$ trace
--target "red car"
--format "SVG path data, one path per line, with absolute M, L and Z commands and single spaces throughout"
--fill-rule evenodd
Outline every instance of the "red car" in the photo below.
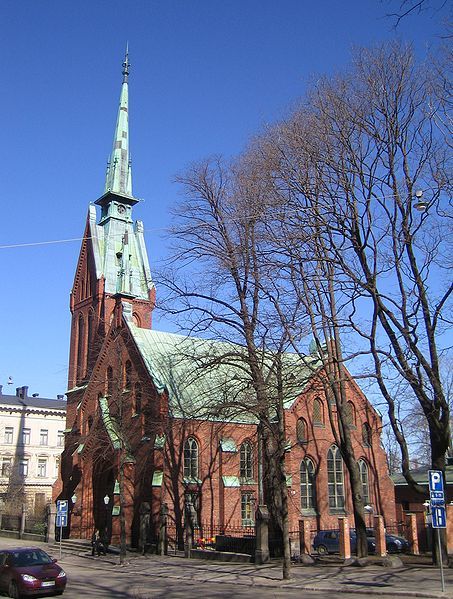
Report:
M 18 599 L 23 596 L 31 596 L 60 595 L 64 592 L 67 580 L 64 570 L 56 564 L 57 559 L 52 559 L 46 552 L 39 548 L 22 547 L 0 550 L 0 590 L 8 593 L 11 598 Z

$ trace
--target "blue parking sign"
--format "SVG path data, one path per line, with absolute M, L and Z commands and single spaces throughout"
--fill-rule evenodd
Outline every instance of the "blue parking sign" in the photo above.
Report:
M 428 470 L 428 476 L 429 488 L 430 492 L 439 493 L 443 494 L 444 490 L 443 478 L 442 471 L 438 470 Z
M 59 528 L 68 526 L 67 525 L 67 514 L 57 514 L 56 519 L 56 526 Z
M 57 503 L 57 514 L 60 515 L 66 514 L 67 516 L 68 510 L 68 500 L 58 500 Z
M 432 528 L 446 528 L 446 511 L 444 505 L 432 505 Z

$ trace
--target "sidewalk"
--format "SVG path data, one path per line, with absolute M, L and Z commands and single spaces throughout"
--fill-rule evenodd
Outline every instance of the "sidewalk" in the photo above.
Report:
M 311 566 L 293 564 L 291 570 L 291 580 L 283 581 L 281 563 L 276 561 L 260 566 L 252 564 L 242 564 L 188 559 L 178 556 L 139 555 L 130 551 L 127 556 L 125 565 L 121 569 L 124 574 L 139 574 L 151 579 L 155 577 L 172 580 L 201 583 L 205 582 L 238 585 L 255 589 L 259 595 L 259 588 L 296 589 L 311 591 L 325 591 L 335 597 L 342 593 L 353 593 L 375 597 L 379 596 L 401 598 L 419 597 L 428 599 L 441 598 L 453 599 L 453 568 L 444 568 L 446 593 L 441 592 L 440 569 L 429 564 L 427 559 L 405 556 L 405 564 L 398 568 L 389 568 L 373 564 L 363 567 L 342 565 L 338 559 L 324 559 L 321 563 Z M 63 554 L 61 563 L 83 564 L 85 568 L 107 571 L 118 569 L 119 555 L 110 553 L 106 556 L 91 557 L 91 551 L 87 545 L 87 550 L 75 555 Z M 134 595 L 138 599 L 149 599 L 151 583 L 133 583 Z M 3 539 L 5 546 L 29 545 L 31 542 Z M 52 553 L 46 543 L 33 543 Z
M 293 565 L 291 572 L 291 579 L 287 581 L 282 580 L 281 564 L 276 562 L 260 566 L 249 564 L 238 564 L 202 561 L 166 556 L 150 556 L 135 556 L 130 559 L 128 567 L 132 570 L 138 568 L 154 576 L 202 583 L 207 582 L 238 584 L 256 588 L 263 587 L 286 588 L 330 592 L 335 595 L 339 593 L 359 593 L 380 596 L 435 598 L 444 597 L 453 598 L 453 569 L 444 569 L 446 592 L 441 593 L 440 569 L 431 566 L 409 565 L 392 569 L 376 565 L 368 565 L 364 567 L 321 564 L 312 566 Z M 136 596 L 149 597 L 149 589 L 143 588 L 143 593 Z

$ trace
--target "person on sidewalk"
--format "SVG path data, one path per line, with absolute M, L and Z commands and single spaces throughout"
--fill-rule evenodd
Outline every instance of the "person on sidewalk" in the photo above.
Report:
M 103 543 L 100 537 L 100 535 L 97 529 L 95 529 L 91 538 L 92 551 L 91 555 L 94 556 L 95 554 L 99 557 L 101 554 L 106 555 L 106 551 Z

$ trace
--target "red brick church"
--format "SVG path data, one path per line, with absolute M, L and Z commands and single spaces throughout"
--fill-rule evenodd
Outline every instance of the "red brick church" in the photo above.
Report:
M 219 343 L 152 330 L 152 314 L 155 301 L 155 290 L 146 252 L 143 223 L 132 219 L 132 211 L 138 201 L 133 195 L 128 139 L 128 59 L 126 55 L 112 154 L 108 166 L 104 194 L 90 206 L 70 300 L 72 316 L 65 447 L 61 464 L 61 479 L 55 487 L 55 498 L 73 499 L 69 530 L 70 537 L 90 538 L 94 528 L 109 529 L 113 543 L 118 541 L 120 517 L 125 519 L 128 543 L 137 544 L 140 510 L 146 502 L 151 508 L 151 536 L 155 530 L 161 505 L 168 505 L 170 522 L 180 534 L 185 500 L 189 499 L 195 507 L 199 524 L 210 523 L 210 531 L 227 531 L 232 527 L 250 532 L 258 497 L 257 421 L 245 412 L 220 417 L 214 408 L 220 397 L 235 392 L 233 367 L 220 366 L 214 371 L 197 371 L 194 367 L 198 356 L 219 350 Z M 312 518 L 312 529 L 336 527 L 338 515 L 352 513 L 351 492 L 346 471 L 331 428 L 326 401 L 316 371 L 316 354 L 298 362 L 299 389 L 284 401 L 288 444 L 285 462 L 289 501 L 290 528 L 296 531 L 300 518 Z M 385 454 L 380 444 L 381 419 L 351 377 L 348 381 L 350 426 L 362 476 L 364 499 L 375 514 L 383 514 L 388 525 L 395 519 L 393 484 L 388 475 Z

